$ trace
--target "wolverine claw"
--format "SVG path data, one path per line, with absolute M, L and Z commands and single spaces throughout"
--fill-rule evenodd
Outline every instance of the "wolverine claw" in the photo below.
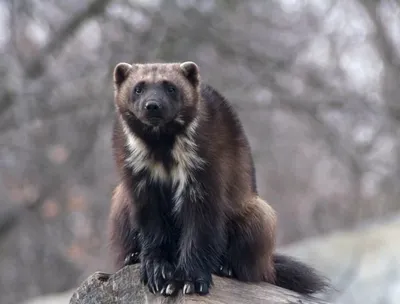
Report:
M 166 280 L 170 280 L 172 278 L 173 272 L 171 267 L 169 266 L 171 265 L 163 265 L 162 270 L 161 268 L 161 273 L 162 277 Z
M 217 275 L 223 277 L 232 278 L 233 276 L 233 272 L 232 268 L 227 265 L 221 265 L 215 273 Z
M 203 281 L 199 281 L 195 283 L 195 292 L 200 295 L 204 295 L 209 293 L 209 288 L 210 286 L 208 282 Z
M 165 296 L 172 296 L 177 293 L 176 292 L 178 289 L 176 283 L 172 282 L 166 284 L 161 291 L 161 294 Z
M 133 252 L 135 253 L 128 254 L 124 261 L 124 266 L 136 264 L 140 262 L 139 253 L 140 252 Z
M 174 281 L 179 283 L 182 288 L 182 292 L 184 295 L 197 293 L 199 295 L 204 295 L 209 293 L 209 290 L 212 283 L 212 279 L 211 272 L 208 272 L 200 270 L 191 272 L 188 272 L 184 269 L 177 269 L 173 277 Z
M 183 290 L 183 294 L 193 294 L 195 292 L 195 288 L 193 283 L 189 282 L 186 282 L 184 285 Z

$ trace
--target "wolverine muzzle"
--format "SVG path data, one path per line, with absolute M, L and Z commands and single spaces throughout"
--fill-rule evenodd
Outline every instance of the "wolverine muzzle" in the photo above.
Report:
M 160 101 L 154 100 L 149 100 L 145 102 L 144 107 L 145 116 L 147 121 L 152 125 L 156 126 L 160 124 L 164 119 L 163 107 Z

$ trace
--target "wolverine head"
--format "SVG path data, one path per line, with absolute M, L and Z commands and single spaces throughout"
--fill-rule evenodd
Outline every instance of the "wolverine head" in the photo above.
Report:
M 115 106 L 125 120 L 133 119 L 148 127 L 161 128 L 173 124 L 185 125 L 193 119 L 198 105 L 199 97 L 199 85 L 200 79 L 198 67 L 194 62 L 186 62 L 182 63 L 164 63 L 138 64 L 118 63 L 114 69 Z

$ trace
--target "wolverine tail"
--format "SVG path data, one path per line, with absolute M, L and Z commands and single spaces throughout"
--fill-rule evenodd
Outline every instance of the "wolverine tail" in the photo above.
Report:
M 327 279 L 321 276 L 312 268 L 301 262 L 297 261 L 293 258 L 276 254 L 278 255 L 274 255 L 274 264 L 276 272 L 276 280 L 275 284 L 280 287 L 294 291 L 301 294 L 312 294 L 318 292 L 324 291 L 329 285 Z

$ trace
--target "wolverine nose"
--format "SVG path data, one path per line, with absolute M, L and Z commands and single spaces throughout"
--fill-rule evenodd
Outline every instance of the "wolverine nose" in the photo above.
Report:
M 154 101 L 147 101 L 145 105 L 145 109 L 149 112 L 153 113 L 157 112 L 161 110 L 161 106 L 158 102 Z

